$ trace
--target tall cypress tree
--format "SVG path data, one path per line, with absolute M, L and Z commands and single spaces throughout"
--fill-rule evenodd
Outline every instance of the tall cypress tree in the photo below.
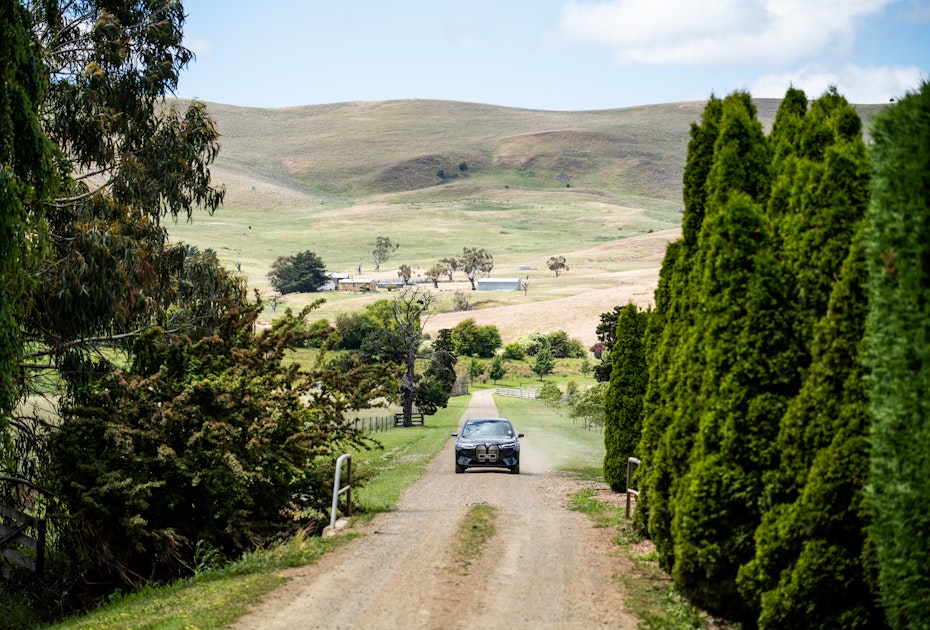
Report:
M 670 503 L 675 491 L 674 487 L 685 468 L 696 426 L 696 416 L 692 413 L 697 385 L 694 375 L 702 358 L 696 351 L 698 336 L 691 334 L 697 304 L 691 300 L 691 284 L 697 281 L 695 262 L 699 232 L 704 219 L 708 192 L 707 178 L 711 168 L 723 110 L 723 101 L 712 96 L 705 107 L 700 124 L 692 124 L 684 180 L 683 238 L 667 247 L 656 295 L 656 310 L 651 320 L 645 343 L 649 349 L 649 378 L 645 397 L 642 439 L 637 451 L 642 461 L 636 476 L 641 492 L 637 510 L 637 521 L 642 529 L 647 530 L 657 549 L 660 563 L 665 570 L 671 570 L 673 559 Z
M 647 370 L 644 343 L 644 337 L 649 311 L 640 312 L 634 304 L 630 303 L 621 310 L 616 328 L 616 341 L 611 356 L 613 365 L 609 384 L 605 397 L 605 415 L 604 438 L 606 451 L 603 464 L 605 480 L 615 492 L 625 491 L 627 460 L 632 456 L 641 436 L 642 426 L 643 400 L 647 379 Z
M 930 83 L 925 82 L 919 91 L 908 95 L 873 120 L 873 176 L 867 251 L 870 276 L 870 309 L 867 325 L 869 364 L 872 370 L 871 409 L 873 418 L 870 499 L 874 517 L 873 533 L 876 544 L 882 601 L 891 625 L 896 628 L 925 627 L 930 617 L 930 456 L 930 276 Z
M 787 311 L 782 308 L 787 298 L 783 274 L 772 256 L 762 209 L 767 200 L 770 184 L 770 151 L 748 94 L 737 93 L 727 97 L 708 181 L 709 196 L 706 214 L 699 237 L 701 282 L 689 297 L 702 308 L 692 330 L 704 360 L 700 376 L 700 390 L 693 399 L 700 400 L 698 434 L 688 458 L 689 466 L 678 484 L 672 504 L 674 552 L 673 575 L 677 588 L 699 605 L 729 618 L 744 619 L 749 613 L 736 588 L 737 569 L 753 556 L 752 535 L 759 522 L 763 472 L 772 468 L 775 461 L 774 441 L 789 395 L 797 389 L 796 350 Z
M 756 556 L 739 571 L 740 591 L 760 613 L 759 622 L 762 628 L 806 627 L 813 628 L 862 628 L 881 627 L 883 618 L 870 587 L 872 580 L 862 559 L 868 555 L 863 506 L 864 486 L 868 478 L 868 434 L 870 423 L 865 371 L 860 360 L 868 302 L 866 295 L 867 276 L 861 239 L 856 240 L 832 292 L 828 314 L 817 324 L 811 368 L 802 388 L 786 413 L 778 445 L 783 462 L 781 479 L 784 484 L 796 488 L 793 501 L 777 503 L 765 513 L 756 534 Z M 790 472 L 800 459 L 808 463 L 803 479 L 792 480 Z M 797 430 L 785 432 L 786 423 Z
M 795 282 L 798 330 L 801 343 L 806 347 L 810 347 L 815 323 L 825 315 L 832 287 L 837 278 L 859 221 L 864 215 L 869 195 L 868 161 L 862 134 L 862 123 L 857 111 L 832 88 L 813 103 L 801 127 L 798 160 L 793 177 L 788 211 L 779 221 L 782 255 L 787 270 Z

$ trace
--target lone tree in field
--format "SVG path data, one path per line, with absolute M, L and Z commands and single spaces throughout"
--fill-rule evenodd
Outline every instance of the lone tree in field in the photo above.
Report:
M 399 248 L 399 244 L 392 243 L 389 237 L 378 236 L 375 243 L 372 253 L 375 264 L 375 271 L 380 270 L 380 264 L 385 261 Z
M 315 292 L 326 282 L 327 276 L 324 263 L 315 252 L 304 251 L 292 256 L 280 257 L 275 260 L 270 271 L 267 276 L 273 288 L 283 294 L 292 293 Z
M 403 418 L 403 427 L 412 426 L 412 415 L 414 403 L 419 399 L 432 400 L 430 396 L 424 396 L 428 381 L 424 381 L 416 372 L 417 351 L 425 338 L 423 331 L 424 320 L 433 301 L 432 295 L 428 292 L 421 292 L 418 287 L 407 287 L 392 303 L 391 326 L 384 333 L 385 340 L 403 353 L 400 391 L 402 400 Z M 454 372 L 450 375 L 447 368 L 454 366 L 454 355 L 451 354 L 447 337 L 442 337 L 442 356 L 437 357 L 438 362 L 434 366 L 438 372 L 433 380 L 446 384 L 451 390 L 451 383 L 454 383 Z
M 443 273 L 447 275 L 449 282 L 453 282 L 453 275 L 455 272 L 463 267 L 463 258 L 456 256 L 443 258 L 438 261 Z
M 555 275 L 558 278 L 563 271 L 568 271 L 569 269 L 566 263 L 565 257 L 560 255 L 561 256 L 551 256 L 547 262 L 547 266 Z
M 403 264 L 399 266 L 398 275 L 402 280 L 405 286 L 409 284 L 412 276 L 412 270 L 410 266 L 406 264 Z
M 483 248 L 465 247 L 463 251 L 461 268 L 470 282 L 472 290 L 476 290 L 475 279 L 478 275 L 484 274 L 486 275 L 490 274 L 493 268 L 493 256 Z
M 433 283 L 434 287 L 438 289 L 439 278 L 448 273 L 448 268 L 440 262 L 431 267 L 426 271 L 425 276 L 429 281 Z

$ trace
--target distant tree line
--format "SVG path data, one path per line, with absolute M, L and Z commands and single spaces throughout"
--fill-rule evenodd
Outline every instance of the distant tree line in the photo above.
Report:
M 676 590 L 700 607 L 751 628 L 919 628 L 930 619 L 930 441 L 930 192 L 930 83 L 920 89 L 877 115 L 870 131 L 874 145 L 867 151 L 858 112 L 832 88 L 810 105 L 801 90 L 789 89 L 767 137 L 746 92 L 709 100 L 700 122 L 692 126 L 685 172 L 682 238 L 669 245 L 662 265 L 654 310 L 644 312 L 629 304 L 603 316 L 598 331 L 610 369 L 598 374 L 607 382 L 604 475 L 614 489 L 622 489 L 628 456 L 642 459 L 634 481 L 640 492 L 635 523 L 656 545 L 661 566 L 672 575 Z

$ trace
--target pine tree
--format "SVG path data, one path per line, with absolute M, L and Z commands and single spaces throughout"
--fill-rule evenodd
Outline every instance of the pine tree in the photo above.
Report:
M 642 427 L 643 398 L 645 393 L 647 378 L 646 360 L 643 339 L 649 315 L 648 311 L 640 312 L 634 304 L 630 303 L 621 312 L 617 323 L 616 340 L 611 356 L 613 364 L 609 386 L 605 398 L 605 415 L 604 436 L 606 452 L 603 466 L 605 479 L 615 492 L 625 491 L 627 463 L 640 439 Z
M 872 371 L 871 408 L 873 418 L 870 496 L 883 607 L 893 628 L 925 627 L 930 617 L 930 506 L 930 370 L 930 83 L 925 82 L 919 91 L 908 95 L 873 120 L 873 175 L 867 250 L 870 279 L 870 310 L 867 322 L 868 360 Z

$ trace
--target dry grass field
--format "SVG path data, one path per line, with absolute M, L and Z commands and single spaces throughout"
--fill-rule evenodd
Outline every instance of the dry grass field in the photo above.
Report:
M 495 257 L 493 277 L 519 277 L 530 280 L 527 292 L 469 292 L 470 310 L 465 313 L 437 312 L 426 325 L 429 332 L 469 317 L 499 327 L 505 343 L 534 331 L 565 330 L 590 345 L 600 314 L 628 301 L 649 305 L 666 244 L 678 237 L 681 214 L 681 184 L 690 125 L 701 118 L 703 101 L 586 112 L 552 112 L 443 101 L 409 100 L 347 103 L 280 109 L 255 109 L 209 104 L 222 136 L 222 151 L 212 170 L 214 181 L 227 187 L 226 202 L 213 216 L 202 214 L 169 226 L 172 238 L 214 250 L 227 266 L 239 267 L 251 286 L 272 295 L 266 276 L 274 259 L 310 249 L 320 256 L 330 271 L 366 277 L 396 278 L 399 265 L 408 264 L 420 276 L 440 258 L 460 254 L 463 247 L 482 247 Z M 329 318 L 387 296 L 327 293 L 283 296 L 283 304 L 297 307 L 321 296 L 327 301 L 316 315 Z M 386 236 L 401 247 L 375 274 L 371 250 L 377 236 Z M 441 283 L 436 291 L 440 311 L 449 310 L 455 290 L 468 291 L 468 282 L 459 274 L 452 283 Z M 779 101 L 758 99 L 759 117 L 769 129 Z M 564 255 L 570 270 L 557 278 L 545 267 L 549 256 Z

